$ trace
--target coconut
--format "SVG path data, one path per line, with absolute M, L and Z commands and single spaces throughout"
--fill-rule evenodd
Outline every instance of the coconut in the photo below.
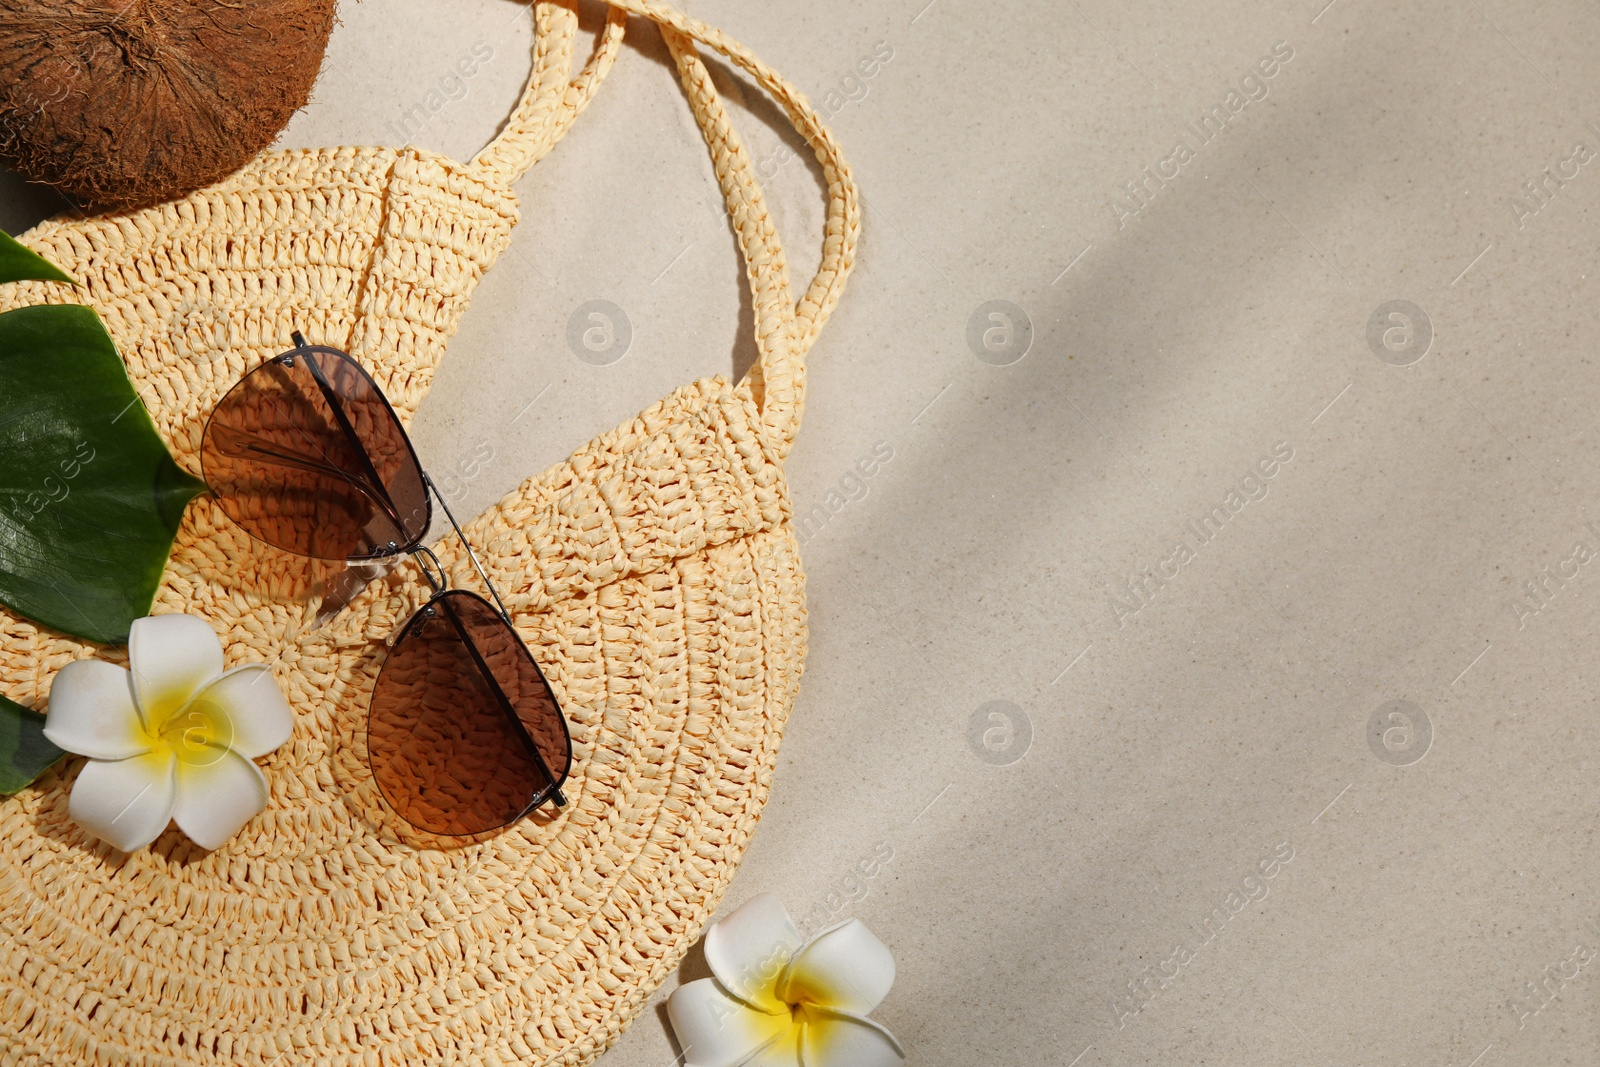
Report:
M 179 197 L 231 173 L 273 142 L 293 114 L 307 102 L 334 20 L 334 0 L 9 0 L 0 9 L 0 160 L 28 179 L 48 183 L 85 208 L 129 208 Z

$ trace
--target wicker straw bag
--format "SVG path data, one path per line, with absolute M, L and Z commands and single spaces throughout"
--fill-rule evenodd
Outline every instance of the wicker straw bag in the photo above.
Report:
M 283 347 L 292 327 L 355 355 L 409 421 L 479 278 L 504 248 L 519 214 L 510 183 L 552 147 L 583 107 L 618 55 L 627 11 L 659 22 L 708 145 L 748 267 L 760 361 L 736 386 L 717 376 L 685 386 L 512 493 L 468 530 L 570 717 L 575 757 L 567 806 L 468 842 L 424 839 L 383 807 L 364 758 L 365 706 L 386 646 L 424 588 L 412 563 L 365 589 L 327 626 L 310 628 L 308 592 L 337 572 L 252 543 L 206 496 L 189 507 L 155 609 L 205 615 L 223 635 L 228 663 L 270 660 L 297 713 L 293 737 L 264 763 L 272 794 L 267 810 L 221 849 L 207 854 L 171 829 L 146 851 L 124 856 L 86 835 L 66 815 L 75 759 L 0 807 L 0 1062 L 48 1064 L 588 1064 L 608 1046 L 673 968 L 717 905 L 761 812 L 801 668 L 806 634 L 802 576 L 782 468 L 803 404 L 803 357 L 838 297 L 852 263 L 860 216 L 850 175 L 832 138 L 800 95 L 734 41 L 654 0 L 615 0 L 595 55 L 574 75 L 577 21 L 569 2 L 536 5 L 536 60 L 526 93 L 502 134 L 467 165 L 410 147 L 268 152 L 228 180 L 179 201 L 130 214 L 44 222 L 22 239 L 84 282 L 84 290 L 35 282 L 6 288 L 0 307 L 83 299 L 101 313 L 170 448 L 196 474 L 203 418 L 229 384 Z M 791 298 L 782 250 L 751 169 L 694 44 L 718 51 L 771 92 L 817 152 L 830 195 L 821 270 L 798 303 Z M 0 693 L 41 708 L 54 673 L 74 657 L 113 656 L 0 612 Z M 211 363 L 188 355 L 169 324 L 197 305 L 223 315 L 235 345 Z M 473 582 L 452 537 L 438 551 L 461 585 Z

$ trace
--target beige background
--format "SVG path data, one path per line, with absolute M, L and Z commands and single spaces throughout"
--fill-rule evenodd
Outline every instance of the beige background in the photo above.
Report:
M 1595 645 L 1600 618 L 1597 400 L 1596 238 L 1600 238 L 1600 14 L 1575 0 L 1529 8 L 1512 0 L 1144 3 L 929 0 L 875 4 L 694 2 L 691 10 L 751 45 L 831 112 L 869 207 L 852 286 L 813 354 L 806 424 L 789 467 L 797 510 L 843 505 L 806 540 L 812 652 L 771 801 L 727 904 L 772 890 L 800 917 L 859 916 L 895 950 L 900 977 L 878 1015 L 924 1064 L 1257 1064 L 1412 1065 L 1593 1064 L 1600 1055 L 1600 966 L 1579 966 L 1600 943 L 1595 867 Z M 653 32 L 637 25 L 622 61 L 574 132 L 520 186 L 525 222 L 480 290 L 415 428 L 424 461 L 470 513 L 686 380 L 747 362 L 740 266 L 701 143 Z M 344 3 L 314 102 L 285 133 L 283 145 L 403 142 L 402 116 L 438 88 L 447 101 L 413 139 L 464 158 L 490 137 L 520 91 L 531 33 L 525 10 L 504 0 L 366 0 Z M 781 156 L 795 141 L 751 91 L 742 118 L 800 277 L 815 260 L 822 205 L 813 168 Z M 632 325 L 628 351 L 606 367 L 579 360 L 567 343 L 568 317 L 589 300 L 614 302 Z M 602 1061 L 612 1067 L 664 1067 L 677 1051 L 655 1008 Z M 1214 104 L 1229 125 L 1159 188 L 1152 172 Z M 1032 338 L 982 318 L 998 351 L 968 345 L 969 319 L 997 299 L 1023 310 Z M 8 182 L 0 222 L 15 231 L 49 210 L 50 199 Z M 1233 889 L 1253 897 L 1205 944 L 1194 932 Z M 1417 305 L 1410 318 L 1369 343 L 1368 320 L 1392 299 Z M 1393 699 L 1412 702 L 1411 720 L 1381 720 L 1375 748 L 1368 724 Z M 493 54 L 462 84 L 446 80 L 481 41 Z M 1206 544 L 1187 529 L 1217 506 L 1228 518 Z M 1150 194 L 1136 214 L 1110 206 L 1137 179 Z M 894 452 L 869 480 L 851 475 L 876 445 Z M 1166 570 L 1142 606 L 1127 590 L 1149 568 Z M 1275 45 L 1293 57 L 1239 89 Z M 1276 447 L 1293 458 L 1245 480 Z M 867 879 L 858 862 L 893 855 Z M 892 50 L 867 79 L 857 65 Z

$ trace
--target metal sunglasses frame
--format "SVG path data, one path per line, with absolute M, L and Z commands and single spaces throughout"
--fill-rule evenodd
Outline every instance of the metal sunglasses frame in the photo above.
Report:
M 403 554 L 415 559 L 433 594 L 399 629 L 403 633 L 420 614 L 430 617 L 443 610 L 527 751 L 551 785 L 508 822 L 515 822 L 551 800 L 560 808 L 568 804 L 561 787 L 567 776 L 557 779 L 447 598 L 452 591 L 474 596 L 469 590 L 453 590 L 435 553 L 420 542 L 432 520 L 431 505 L 418 541 L 406 545 L 392 540 L 371 555 L 350 557 L 346 562 L 352 566 L 392 559 Z M 316 360 L 307 358 L 305 364 L 322 393 L 342 435 L 364 467 L 367 484 L 336 465 L 287 453 L 251 437 L 238 443 L 263 461 L 342 479 L 386 514 L 397 530 L 407 529 L 369 454 Z M 291 368 L 295 360 L 312 351 L 329 353 L 344 361 L 365 376 L 395 424 L 427 491 L 423 499 L 436 498 L 477 572 L 494 599 L 496 611 L 529 658 L 557 708 L 570 751 L 571 737 L 565 714 L 538 665 L 518 633 L 501 596 L 435 483 L 424 469 L 409 438 L 387 398 L 363 367 L 349 354 L 327 346 L 309 344 L 299 329 L 290 332 L 295 348 L 247 372 L 245 378 L 276 362 Z

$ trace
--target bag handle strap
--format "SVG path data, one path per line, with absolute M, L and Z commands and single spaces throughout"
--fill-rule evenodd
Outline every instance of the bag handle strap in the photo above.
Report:
M 746 265 L 752 296 L 759 358 L 745 377 L 760 408 L 767 437 L 780 460 L 789 453 L 804 408 L 805 356 L 838 301 L 854 263 L 860 228 L 860 205 L 853 177 L 836 140 L 801 92 L 743 46 L 716 29 L 659 0 L 608 0 L 612 5 L 655 20 L 674 59 L 691 106 L 706 141 Z M 716 51 L 759 83 L 785 111 L 792 124 L 807 140 L 822 168 L 828 196 L 821 262 L 803 297 L 796 304 L 791 294 L 785 254 L 749 156 L 733 128 L 708 70 L 695 49 L 696 41 Z
M 578 22 L 574 0 L 539 0 L 534 6 L 535 38 L 533 66 L 520 101 L 496 137 L 473 158 L 469 166 L 485 177 L 492 177 L 508 185 L 522 176 L 560 140 L 592 97 L 620 53 L 627 13 L 611 7 L 595 51 L 576 76 L 571 76 Z
M 839 299 L 854 263 L 861 222 L 859 199 L 853 177 L 836 140 L 799 90 L 739 43 L 661 0 L 611 0 L 598 48 L 578 76 L 569 80 L 577 25 L 574 0 L 540 0 L 536 5 L 536 57 L 524 97 L 499 136 L 474 158 L 472 165 L 509 183 L 522 175 L 565 133 L 616 60 L 628 13 L 656 22 L 673 57 L 692 110 L 709 149 L 745 263 L 751 291 L 759 358 L 744 377 L 760 408 L 765 435 L 780 460 L 790 452 L 804 405 L 805 357 Z M 781 107 L 810 146 L 822 168 L 828 196 L 820 266 L 798 303 L 792 296 L 785 254 L 750 159 L 695 45 L 707 45 L 757 82 Z

